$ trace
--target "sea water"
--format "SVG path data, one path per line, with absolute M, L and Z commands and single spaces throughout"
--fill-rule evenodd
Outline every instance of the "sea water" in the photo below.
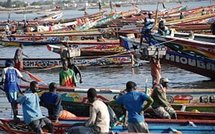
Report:
M 119 68 L 105 68 L 95 67 L 85 68 L 81 69 L 83 77 L 83 84 L 76 84 L 80 87 L 96 87 L 121 88 L 121 89 L 125 88 L 126 81 L 132 81 L 136 82 L 139 88 L 145 88 L 146 84 L 150 88 L 152 81 L 149 63 L 145 62 L 147 63 L 143 63 L 143 66 L 139 67 L 132 68 L 131 66 L 127 67 Z M 171 65 L 166 65 L 162 64 L 162 77 L 167 77 L 170 81 L 169 86 L 173 88 L 214 88 L 215 84 L 209 78 L 180 69 L 175 67 Z M 59 57 L 59 55 L 49 51 L 46 46 L 24 46 L 24 53 L 28 55 L 31 58 L 42 58 Z M 34 74 L 40 77 L 44 80 L 44 83 L 59 82 L 59 70 L 55 71 L 51 70 L 52 71 L 47 71 L 29 70 Z M 0 46 L 0 57 L 9 58 L 13 58 L 16 48 L 17 47 L 4 47 Z M 214 5 L 215 1 L 203 1 L 199 2 L 191 2 L 183 3 L 183 5 L 187 5 L 188 8 L 200 7 L 201 6 Z M 71 18 L 83 15 L 83 11 L 71 10 L 64 10 L 64 18 Z M 145 10 L 155 10 L 157 6 L 156 4 L 152 5 L 138 5 L 140 9 Z M 11 13 L 11 19 L 18 20 L 22 20 L 23 14 L 15 14 Z M 166 8 L 176 7 L 180 5 L 179 3 L 166 3 Z M 5 12 L 0 15 L 0 20 L 7 20 L 7 13 Z M 123 7 L 115 9 L 118 11 L 125 11 L 133 7 Z M 30 14 L 26 14 L 27 18 L 33 18 L 37 16 L 35 12 Z M 89 9 L 88 12 L 89 14 L 94 13 L 98 11 L 98 9 Z M 160 4 L 159 9 L 162 9 L 162 6 Z M 145 82 L 147 78 L 147 83 Z

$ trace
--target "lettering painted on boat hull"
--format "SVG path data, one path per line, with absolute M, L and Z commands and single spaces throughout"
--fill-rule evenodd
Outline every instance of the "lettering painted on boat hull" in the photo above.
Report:
M 166 53 L 165 59 L 169 61 L 179 63 L 184 65 L 188 65 L 194 67 L 206 70 L 215 72 L 215 64 L 213 63 L 208 62 L 201 60 L 191 58 L 179 55 L 176 55 L 168 53 L 167 55 Z
M 43 68 L 44 67 L 49 67 L 54 66 L 61 65 L 61 61 L 59 60 L 24 60 L 24 62 L 23 63 L 25 68 L 39 67 Z

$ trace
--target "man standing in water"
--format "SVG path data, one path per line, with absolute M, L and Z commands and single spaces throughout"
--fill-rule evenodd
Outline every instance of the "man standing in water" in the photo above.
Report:
M 16 68 L 21 71 L 22 69 L 23 71 L 23 56 L 28 57 L 28 56 L 23 53 L 23 45 L 24 44 L 20 43 L 19 48 L 18 47 L 15 53 L 14 58 L 15 68 Z
M 8 100 L 11 104 L 12 110 L 14 115 L 14 119 L 17 119 L 18 111 L 18 105 L 16 101 L 18 96 L 18 92 L 22 93 L 19 91 L 21 91 L 19 85 L 19 79 L 20 79 L 26 82 L 30 82 L 26 80 L 25 80 L 19 70 L 13 67 L 13 61 L 11 60 L 7 60 L 5 64 L 6 68 L 3 69 L 2 76 L 2 82 L 4 85 L 4 90 L 8 99 Z
M 116 100 L 117 103 L 123 105 L 128 112 L 128 132 L 141 133 L 147 133 L 149 132 L 147 123 L 144 121 L 144 117 L 141 113 L 141 112 L 146 110 L 153 102 L 153 99 L 149 96 L 148 96 L 144 93 L 136 91 L 136 83 L 131 81 L 128 81 L 126 85 L 126 93 L 118 97 Z M 143 105 L 145 101 L 147 102 L 145 106 L 143 106 Z
M 59 76 L 59 82 L 61 86 L 74 87 L 76 86 L 77 81 L 74 71 L 68 68 L 68 63 L 69 62 L 65 61 L 63 63 L 63 69 L 64 70 L 60 71 Z
M 80 51 L 79 49 L 76 49 L 76 47 L 72 47 L 67 43 L 63 45 L 67 48 L 62 48 L 61 51 L 60 55 L 61 57 L 61 61 L 63 64 L 66 60 L 68 63 L 68 68 L 74 71 L 76 77 L 77 79 L 77 74 L 78 74 L 80 79 L 79 82 L 82 83 L 82 77 L 80 69 L 75 65 L 74 57 L 76 56 L 80 56 L 80 52 L 78 55 L 78 52 L 75 51 Z M 73 49 L 74 51 L 72 51 Z

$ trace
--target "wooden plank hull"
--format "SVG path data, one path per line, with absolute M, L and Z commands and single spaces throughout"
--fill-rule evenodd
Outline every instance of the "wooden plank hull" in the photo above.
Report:
M 61 44 L 61 41 L 53 41 L 55 40 L 51 41 L 53 40 L 47 41 L 49 40 L 45 41 L 35 41 L 21 40 L 15 40 L 13 41 L 5 40 L 0 41 L 3 43 L 0 43 L 6 46 L 19 46 L 20 42 L 21 44 L 22 42 L 23 46 L 37 46 L 51 44 Z
M 154 34 L 152 39 L 151 40 L 156 43 L 165 45 L 168 48 L 166 54 L 162 60 L 164 62 L 175 66 L 195 73 L 208 77 L 212 79 L 215 79 L 215 44 L 214 42 L 215 36 L 210 35 L 210 36 L 195 35 L 193 39 L 189 39 L 187 35 L 183 35 L 186 38 L 182 38 L 178 37 L 182 35 L 176 34 L 177 37 L 167 36 L 162 36 L 158 34 Z M 121 37 L 122 40 L 121 43 L 124 47 L 127 47 L 127 49 L 131 49 L 133 44 L 139 45 L 139 42 L 135 40 L 124 37 Z
M 117 55 L 125 54 L 127 53 L 124 48 L 118 45 L 110 44 L 105 44 L 101 45 L 96 45 L 95 47 L 95 45 L 91 47 L 84 47 L 80 48 L 81 54 L 81 56 L 100 56 Z M 48 50 L 58 54 L 60 54 L 62 47 L 54 45 L 47 45 Z M 102 44 L 102 43 L 103 42 L 99 43 Z
M 177 118 L 178 120 L 185 119 L 194 119 L 201 120 L 199 119 L 206 120 L 215 120 L 215 113 L 205 112 L 197 112 L 197 110 L 189 111 L 181 111 L 177 109 L 178 108 L 174 106 L 176 105 L 172 105 L 175 110 L 176 110 L 177 114 Z M 84 117 L 88 117 L 89 115 L 89 109 L 90 105 L 86 103 L 73 102 L 69 101 L 63 101 L 62 104 L 64 108 L 65 109 L 69 111 L 78 116 Z M 107 102 L 113 109 L 115 112 L 118 118 L 124 115 L 123 110 L 121 106 L 115 103 L 117 102 L 114 101 L 110 101 L 112 102 Z M 158 118 L 155 114 L 153 110 L 150 108 L 144 112 L 145 118 Z M 215 106 L 212 105 L 214 104 L 211 104 L 207 106 L 209 106 L 213 107 L 213 110 L 215 110 Z M 196 107 L 198 107 L 197 104 Z M 185 104 L 184 106 L 186 106 Z M 189 106 L 188 104 L 187 106 Z
M 209 105 L 206 105 L 206 103 L 212 103 L 212 105 L 215 103 L 215 97 L 214 95 L 215 89 L 179 89 L 175 88 L 177 89 L 171 89 L 167 91 L 167 97 L 168 101 L 172 104 L 185 104 L 183 105 L 191 104 L 190 108 L 191 106 L 192 108 L 192 104 L 200 103 L 203 105 L 199 107 L 206 107 L 205 109 L 201 108 L 202 109 L 198 109 L 198 105 L 195 107 L 194 105 L 192 109 L 196 109 L 203 112 L 207 112 L 207 108 L 212 106 Z M 57 88 L 58 91 L 61 95 L 63 101 L 70 102 L 76 102 L 83 103 L 87 101 L 87 96 L 86 96 L 88 89 L 89 88 L 73 87 L 61 87 L 63 86 Z M 121 90 L 117 88 L 97 88 L 98 94 L 98 96 L 96 96 L 104 101 L 110 102 L 108 101 L 113 101 L 114 96 L 115 96 L 119 94 Z M 48 86 L 42 85 L 38 87 L 40 88 L 42 92 L 48 91 Z M 26 89 L 27 87 L 28 89 L 29 85 L 23 85 L 22 83 L 21 87 Z M 215 112 L 215 106 L 213 106 L 210 110 L 210 112 Z M 178 110 L 182 108 L 181 106 L 175 106 Z M 145 89 L 141 89 L 140 91 L 145 93 Z
M 96 56 L 92 56 L 75 58 L 75 63 L 76 65 L 81 67 L 96 66 L 103 66 L 103 67 L 107 66 L 111 67 L 112 66 L 118 66 L 131 65 L 132 61 L 132 59 L 131 55 L 127 54 L 121 55 L 115 55 L 102 57 Z M 24 66 L 24 69 L 40 69 L 60 67 L 62 66 L 60 58 L 24 58 L 23 62 Z M 9 58 L 0 58 L 0 68 L 4 68 L 5 66 L 5 61 Z
M 163 120 L 157 119 L 145 119 L 148 124 L 150 133 L 171 133 L 175 132 L 182 133 L 188 133 L 195 132 L 196 134 L 205 133 L 210 134 L 214 133 L 215 126 L 215 122 L 214 121 L 202 120 L 175 120 L 161 119 Z M 28 126 L 24 124 L 24 122 L 23 121 L 19 122 L 14 122 L 13 120 L 9 119 L 0 119 L 1 123 L 0 126 L 5 132 L 9 132 L 11 134 L 18 134 L 16 133 L 23 134 L 27 133 L 30 134 L 34 132 L 29 131 Z M 75 119 L 67 120 L 61 120 L 57 123 L 54 123 L 54 134 L 62 134 L 66 132 L 70 127 L 76 123 L 82 123 L 86 122 L 87 118 L 73 118 Z M 111 128 L 110 131 L 115 132 L 119 132 L 128 133 L 127 128 L 120 125 Z
M 159 43 L 163 42 L 163 44 L 169 48 L 166 55 L 163 59 L 164 62 L 168 63 L 183 69 L 202 75 L 210 78 L 215 79 L 215 45 L 214 40 L 211 41 L 213 42 L 205 42 L 210 38 L 204 37 L 206 38 L 201 37 L 206 40 L 205 41 L 201 41 L 195 40 L 194 36 L 194 40 L 190 39 L 167 36 L 165 37 L 155 35 L 154 37 Z M 215 36 L 211 37 L 212 40 Z M 167 42 L 169 43 L 164 43 Z

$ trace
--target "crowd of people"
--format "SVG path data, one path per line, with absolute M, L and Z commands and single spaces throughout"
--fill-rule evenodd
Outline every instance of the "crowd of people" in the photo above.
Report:
M 20 120 L 17 118 L 18 112 L 17 105 L 22 104 L 24 122 L 35 132 L 39 134 L 42 133 L 43 129 L 47 129 L 48 132 L 53 133 L 54 122 L 58 122 L 58 119 L 66 115 L 66 118 L 72 118 L 77 116 L 65 110 L 63 110 L 61 102 L 62 102 L 60 94 L 57 93 L 57 84 L 53 82 L 49 84 L 49 91 L 44 93 L 39 97 L 38 93 L 38 83 L 35 81 L 31 81 L 25 80 L 22 76 L 21 72 L 17 69 L 13 67 L 13 60 L 7 60 L 6 64 L 6 68 L 4 68 L 2 76 L 2 82 L 4 86 L 4 90 L 13 110 L 14 120 Z M 157 117 L 162 118 L 173 119 L 177 118 L 176 113 L 169 103 L 166 97 L 167 85 L 169 81 L 167 78 L 161 78 L 158 84 L 154 85 L 152 94 L 148 95 L 143 92 L 137 91 L 136 88 L 137 87 L 136 83 L 132 81 L 128 81 L 126 84 L 126 88 L 123 93 L 116 98 L 116 102 L 124 107 L 128 113 L 128 118 L 127 122 L 128 132 L 141 132 L 148 133 L 149 131 L 148 126 L 144 119 L 144 111 L 151 106 Z M 83 131 L 87 131 L 93 133 L 108 133 L 110 126 L 110 116 L 109 111 L 107 105 L 103 101 L 96 98 L 97 93 L 95 88 L 90 88 L 87 93 L 88 102 L 91 104 L 89 110 L 90 112 L 89 119 L 86 123 L 69 129 L 68 133 L 77 133 Z M 30 83 L 29 89 L 22 91 L 19 86 L 19 78 L 26 82 Z M 41 110 L 41 106 L 42 106 L 48 109 L 48 117 L 44 116 Z M 65 71 L 65 67 L 68 69 L 67 63 L 65 63 L 63 72 Z
M 18 111 L 17 106 L 18 104 L 22 105 L 23 115 L 24 121 L 32 130 L 38 134 L 43 133 L 44 128 L 51 134 L 54 130 L 54 123 L 58 122 L 59 118 L 67 116 L 66 118 L 73 118 L 77 116 L 63 109 L 61 102 L 62 102 L 61 96 L 57 93 L 57 89 L 58 85 L 53 82 L 49 84 L 49 91 L 44 93 L 40 97 L 38 94 L 38 83 L 35 81 L 31 81 L 25 80 L 19 70 L 13 67 L 13 61 L 9 59 L 6 63 L 6 67 L 3 71 L 2 78 L 2 82 L 4 86 L 4 90 L 11 105 L 13 112 L 14 120 L 19 120 L 18 116 Z M 169 81 L 167 78 L 160 78 L 160 84 L 154 85 L 152 94 L 148 95 L 143 92 L 137 91 L 137 87 L 136 83 L 132 81 L 128 81 L 126 84 L 126 89 L 117 97 L 115 99 L 118 104 L 123 106 L 126 110 L 128 114 L 128 118 L 127 123 L 128 132 L 140 133 L 141 132 L 148 133 L 149 131 L 148 126 L 144 118 L 144 111 L 151 106 L 157 117 L 162 118 L 173 119 L 177 118 L 176 113 L 168 102 L 166 97 L 167 85 Z M 97 92 L 95 88 L 88 88 L 87 95 L 88 101 L 91 105 L 89 111 L 89 119 L 86 123 L 77 125 L 73 127 L 68 130 L 68 134 L 72 134 L 85 133 L 87 132 L 95 134 L 98 133 L 108 133 L 110 128 L 110 114 L 107 105 L 101 100 L 97 99 Z M 24 91 L 20 89 L 19 84 L 19 78 L 26 82 L 30 82 L 30 87 Z M 41 109 L 41 105 L 42 106 L 48 109 L 48 117 L 44 116 Z
M 53 82 L 49 84 L 49 91 L 44 93 L 40 97 L 38 94 L 38 83 L 35 81 L 30 81 L 23 78 L 21 71 L 23 71 L 23 56 L 29 57 L 22 52 L 23 47 L 21 43 L 18 49 L 17 49 L 14 57 L 14 61 L 8 59 L 5 64 L 6 68 L 3 69 L 1 85 L 3 83 L 6 95 L 11 105 L 14 117 L 14 120 L 19 120 L 18 116 L 18 104 L 22 105 L 24 122 L 35 132 L 39 134 L 43 133 L 43 129 L 47 129 L 48 133 L 53 133 L 54 129 L 54 123 L 63 118 L 73 118 L 77 116 L 63 109 L 61 102 L 62 102 L 61 95 L 57 93 L 57 84 Z M 126 89 L 115 98 L 116 103 L 122 106 L 126 111 L 127 121 L 124 125 L 128 127 L 128 132 L 139 133 L 148 133 L 150 132 L 147 124 L 144 118 L 144 111 L 151 107 L 158 118 L 175 119 L 177 118 L 176 112 L 171 106 L 168 101 L 166 95 L 169 80 L 166 78 L 161 78 L 160 73 L 160 67 L 158 63 L 154 62 L 155 65 L 158 65 L 157 70 L 159 71 L 155 77 L 153 77 L 153 89 L 151 94 L 145 94 L 144 92 L 138 91 L 136 83 L 132 81 L 128 81 L 126 84 Z M 89 118 L 87 122 L 73 127 L 68 130 L 68 134 L 89 133 L 95 134 L 104 133 L 108 133 L 110 128 L 110 112 L 108 106 L 101 100 L 97 99 L 97 92 L 95 88 L 90 88 L 87 92 L 88 103 L 90 103 L 89 113 Z M 82 83 L 82 77 L 80 71 L 74 62 L 74 57 L 68 57 L 70 46 L 66 45 L 65 49 L 61 53 L 62 69 L 59 73 L 59 82 L 60 86 L 72 87 L 76 87 L 77 79 L 77 75 L 78 73 L 80 78 L 79 82 Z M 154 26 L 154 19 L 152 19 L 152 14 L 150 11 L 149 16 L 150 17 L 145 19 L 145 27 L 142 32 L 145 37 L 146 41 L 151 42 L 149 35 Z M 158 34 L 164 35 L 168 34 L 169 30 L 165 25 L 165 20 L 159 21 Z M 30 83 L 30 88 L 23 91 L 19 87 L 20 82 L 19 79 L 24 81 Z M 48 109 L 48 117 L 44 116 L 40 107 L 42 106 Z

